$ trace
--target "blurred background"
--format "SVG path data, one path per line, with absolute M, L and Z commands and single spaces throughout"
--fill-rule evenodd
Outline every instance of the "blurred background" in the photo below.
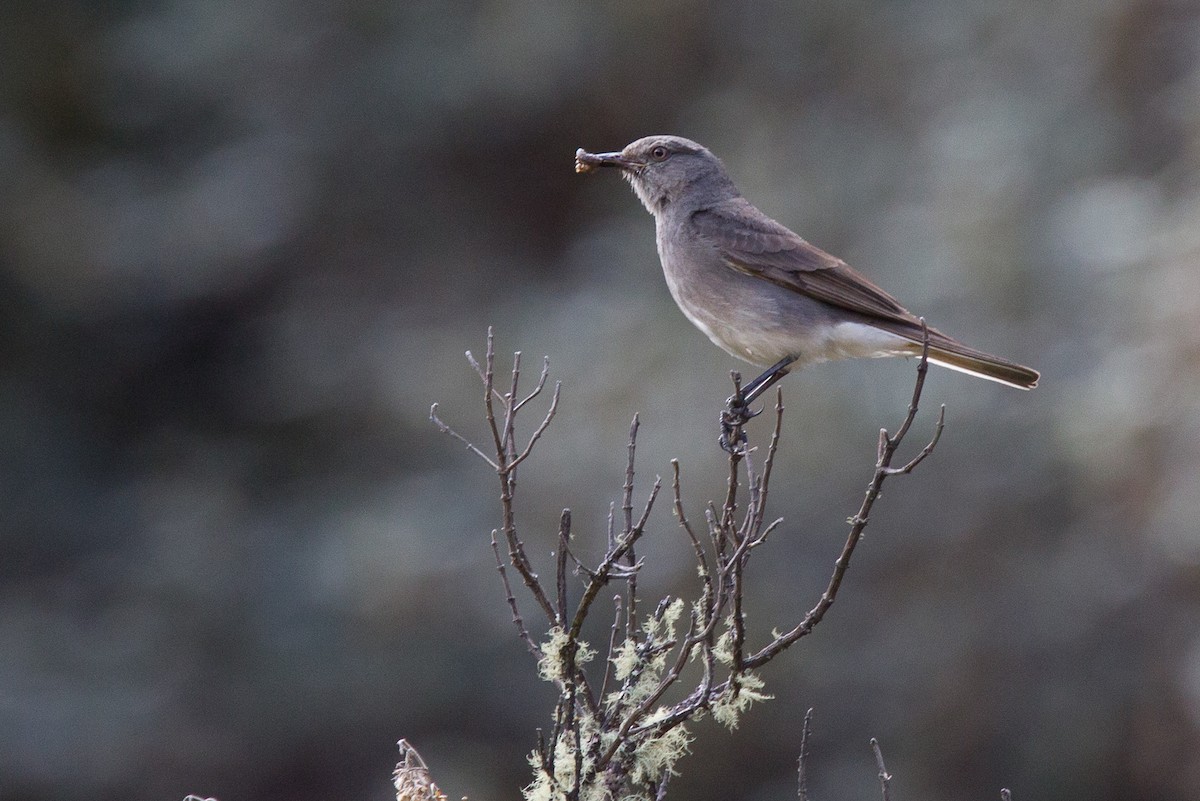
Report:
M 191 792 L 226 800 L 388 799 L 398 737 L 414 742 L 452 798 L 518 799 L 537 727 L 548 724 L 553 697 L 514 635 L 487 541 L 499 519 L 496 477 L 427 421 L 431 401 L 467 436 L 481 437 L 480 387 L 462 351 L 482 352 L 486 327 L 495 326 L 501 364 L 523 350 L 530 380 L 544 354 L 564 386 L 560 413 L 518 485 L 521 532 L 547 568 L 560 508 L 573 508 L 581 553 L 597 552 L 609 503 L 619 499 L 629 419 L 641 413 L 638 498 L 680 458 L 687 509 L 698 520 L 725 471 L 715 424 L 735 364 L 675 310 L 660 276 L 651 219 L 616 176 L 573 174 L 574 149 L 616 149 L 645 133 L 679 133 L 709 145 L 761 209 L 868 273 L 932 323 L 976 346 L 1042 369 L 1042 386 L 1031 394 L 932 370 L 913 444 L 931 430 L 937 403 L 949 406 L 942 445 L 915 475 L 889 483 L 838 603 L 815 633 L 764 672 L 775 701 L 755 708 L 733 734 L 704 722 L 669 798 L 792 798 L 802 714 L 815 706 L 809 789 L 818 800 L 877 797 L 869 737 L 880 738 L 899 799 L 977 798 L 1139 800 L 1200 797 L 1200 79 L 1200 4 L 1186 0 L 725 2 L 396 1 L 6 2 L 0 13 L 0 800 L 178 799 Z M 814 366 L 783 382 L 788 409 L 771 510 L 787 520 L 754 570 L 751 610 L 760 634 L 787 624 L 817 599 L 870 473 L 878 428 L 900 421 L 912 383 L 912 364 L 891 360 Z M 647 595 L 694 590 L 694 567 L 666 504 L 645 544 Z

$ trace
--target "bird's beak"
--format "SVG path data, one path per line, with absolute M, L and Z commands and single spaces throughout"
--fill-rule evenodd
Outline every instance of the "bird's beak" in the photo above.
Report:
M 621 152 L 591 153 L 581 148 L 576 151 L 575 158 L 575 169 L 577 173 L 587 173 L 597 167 L 615 167 L 628 171 L 636 170 L 644 165 L 623 155 Z

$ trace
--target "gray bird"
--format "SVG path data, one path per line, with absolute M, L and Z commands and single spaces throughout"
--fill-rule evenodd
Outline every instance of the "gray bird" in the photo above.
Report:
M 681 137 L 660 135 L 638 139 L 619 152 L 603 153 L 576 152 L 576 171 L 583 173 L 598 167 L 617 167 L 656 221 L 658 251 L 671 295 L 688 319 L 726 352 L 768 370 L 744 387 L 741 405 L 744 419 L 748 418 L 747 405 L 791 369 L 817 362 L 849 358 L 921 355 L 924 330 L 922 322 L 881 289 L 841 260 L 815 247 L 750 204 L 737 189 L 719 159 L 702 145 Z M 1021 389 L 1031 389 L 1038 383 L 1038 371 L 971 348 L 929 326 L 929 362 Z

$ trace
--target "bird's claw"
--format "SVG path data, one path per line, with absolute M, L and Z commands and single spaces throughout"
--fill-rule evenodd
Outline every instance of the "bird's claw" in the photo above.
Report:
M 722 449 L 731 455 L 735 456 L 744 454 L 746 445 L 748 441 L 746 434 L 740 428 L 736 428 L 723 420 L 722 423 L 722 432 L 718 439 L 718 443 Z M 733 436 L 736 429 L 737 437 Z
M 762 413 L 762 409 L 755 411 L 746 404 L 731 398 L 726 409 L 722 411 L 720 416 L 721 434 L 718 441 L 721 448 L 732 455 L 737 455 L 744 452 L 748 439 L 742 427 L 750 420 Z
M 727 405 L 726 410 L 722 413 L 723 419 L 727 417 L 737 425 L 741 425 L 762 414 L 765 407 L 757 410 L 753 410 L 748 403 L 742 401 L 735 397 L 732 397 L 727 400 Z

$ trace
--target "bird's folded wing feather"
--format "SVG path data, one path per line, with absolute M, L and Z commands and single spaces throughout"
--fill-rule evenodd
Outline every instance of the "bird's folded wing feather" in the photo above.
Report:
M 920 322 L 894 298 L 839 259 L 813 246 L 785 227 L 764 215 L 742 198 L 734 198 L 694 213 L 692 219 L 699 234 L 716 249 L 730 267 L 831 305 L 864 315 L 903 335 L 920 337 Z

